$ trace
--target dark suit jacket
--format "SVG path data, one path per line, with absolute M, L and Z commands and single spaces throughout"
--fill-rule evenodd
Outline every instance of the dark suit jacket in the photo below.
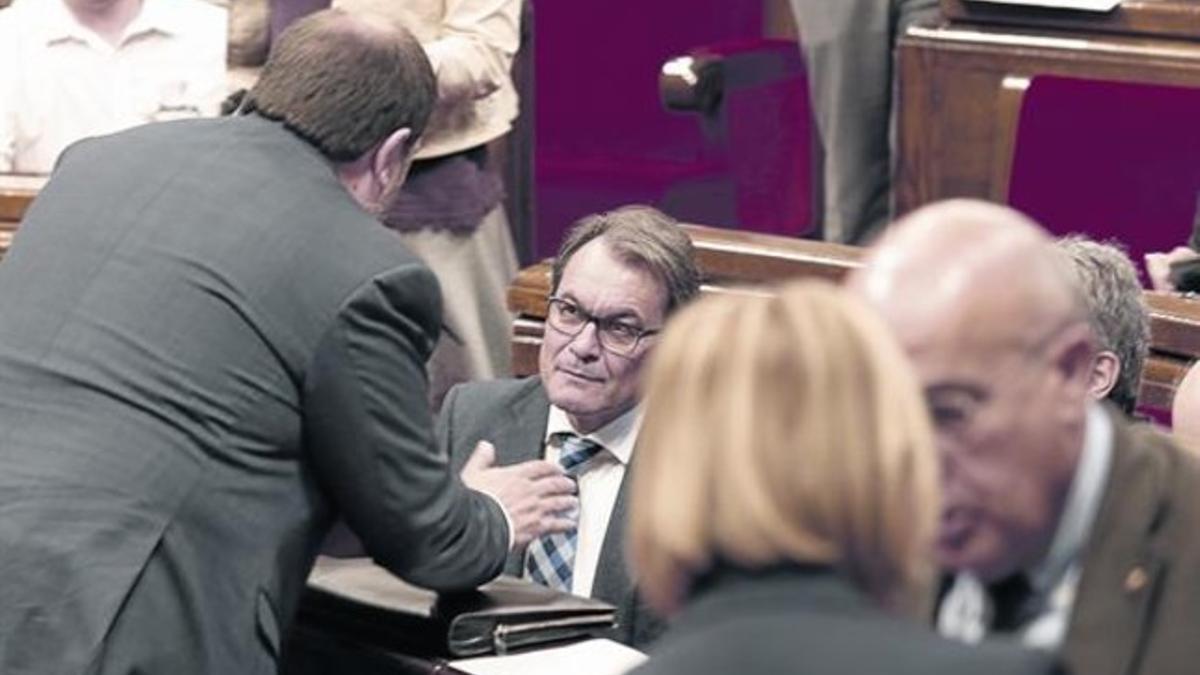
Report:
M 737 675 L 886 673 L 890 675 L 990 675 L 1058 672 L 1047 656 L 1000 645 L 967 646 L 940 638 L 916 622 L 906 622 L 881 612 L 836 574 L 819 568 L 783 567 L 755 573 L 724 570 L 705 581 L 651 652 L 649 661 L 630 675 Z
M 1075 672 L 1099 675 L 1140 673 L 1159 675 L 1194 673 L 1200 663 L 1200 494 L 1200 460 L 1149 427 L 1117 421 L 1113 459 L 1108 485 L 1088 545 L 1076 600 L 1064 647 L 1065 660 Z
M 538 377 L 517 380 L 501 380 L 463 384 L 451 389 L 444 401 L 438 423 L 438 435 L 444 452 L 448 454 L 456 471 L 462 467 L 480 440 L 487 440 L 495 444 L 498 465 L 508 465 L 541 458 L 550 403 Z M 627 470 L 614 505 L 602 548 L 591 595 L 617 606 L 618 629 L 613 639 L 637 647 L 644 647 L 662 632 L 663 624 L 641 601 L 627 569 L 624 544 L 627 496 L 631 472 Z M 525 550 L 510 554 L 505 571 L 510 574 L 522 575 Z
M 0 273 L 0 673 L 274 673 L 281 634 L 289 622 L 321 536 L 335 513 L 340 511 L 383 565 L 418 583 L 434 587 L 468 587 L 501 571 L 508 536 L 497 504 L 459 484 L 434 446 L 422 367 L 440 323 L 438 291 L 433 275 L 351 200 L 319 153 L 277 124 L 251 116 L 153 125 L 73 146 L 29 212 Z

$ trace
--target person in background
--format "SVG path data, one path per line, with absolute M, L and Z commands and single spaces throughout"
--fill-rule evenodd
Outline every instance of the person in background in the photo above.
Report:
M 0 12 L 0 103 L 0 173 L 49 174 L 62 150 L 78 139 L 117 131 L 147 122 L 215 114 L 225 93 L 227 10 L 199 0 L 19 0 Z
M 1097 343 L 1089 388 L 1094 399 L 1110 401 L 1128 415 L 1132 415 L 1136 407 L 1143 367 L 1148 353 L 1150 336 L 1149 317 L 1136 269 L 1126 253 L 1118 244 L 1096 242 L 1082 235 L 1072 235 L 1058 240 L 1055 245 L 1068 259 L 1083 298 Z
M 772 297 L 736 294 L 704 297 L 672 319 L 653 358 L 647 380 L 646 409 L 631 497 L 630 546 L 636 575 L 651 603 L 674 620 L 637 675 L 815 673 L 1052 673 L 1049 658 L 1012 647 L 970 648 L 938 637 L 920 622 L 934 575 L 930 553 L 938 514 L 937 458 L 930 426 L 913 371 L 885 327 L 872 311 L 844 291 L 826 283 L 808 281 L 785 286 Z
M 1200 654 L 1193 627 L 1200 624 L 1200 542 L 1195 535 L 1200 526 L 1200 461 L 1148 426 L 1136 424 L 1096 403 L 1093 388 L 1097 343 L 1088 309 L 1070 268 L 1045 231 L 1015 210 L 975 200 L 952 200 L 922 207 L 891 226 L 848 282 L 883 315 L 914 363 L 934 422 L 942 459 L 943 500 L 936 547 L 938 562 L 951 578 L 938 606 L 936 624 L 942 634 L 973 643 L 995 637 L 1062 653 L 1071 671 L 1090 675 L 1190 673 Z
M 580 219 L 568 234 L 553 265 L 552 285 L 537 377 L 462 384 L 450 390 L 440 415 L 438 430 L 443 449 L 466 478 L 477 466 L 468 459 L 482 440 L 500 466 L 539 458 L 561 463 L 578 481 L 581 506 L 577 530 L 568 537 L 549 536 L 510 556 L 505 570 L 565 591 L 606 600 L 618 608 L 618 640 L 641 648 L 661 632 L 661 621 L 646 609 L 624 564 L 624 526 L 627 492 L 640 424 L 639 389 L 643 364 L 654 350 L 665 319 L 698 293 L 700 280 L 690 239 L 673 218 L 647 206 L 629 206 Z
M 891 218 L 892 144 L 894 71 L 893 61 L 896 42 L 909 26 L 938 16 L 938 0 L 791 0 L 805 62 L 815 117 L 824 150 L 823 190 L 825 239 L 844 243 L 863 244 Z
M 335 0 L 332 5 L 352 12 L 369 12 L 388 17 L 412 31 L 421 42 L 437 76 L 438 99 L 428 132 L 417 152 L 406 186 L 382 211 L 382 221 L 399 234 L 407 246 L 430 266 L 441 282 L 447 329 L 430 364 L 431 392 L 436 410 L 449 387 L 463 381 L 507 376 L 510 372 L 510 338 L 513 318 L 506 306 L 507 287 L 517 272 L 517 259 L 503 203 L 504 189 L 488 145 L 508 133 L 518 112 L 518 98 L 510 73 L 520 42 L 521 0 L 422 0 L 403 2 L 388 0 Z
M 1172 278 L 1172 266 L 1193 261 L 1200 259 L 1200 254 L 1190 246 L 1178 246 L 1168 252 L 1159 252 L 1147 253 L 1144 257 L 1147 272 L 1151 282 L 1152 289 L 1159 292 L 1183 292 L 1189 289 L 1178 289 L 1175 282 Z
M 72 145 L 31 209 L 0 269 L 0 650 L 0 673 L 275 673 L 281 648 L 320 542 L 335 516 L 344 516 L 378 564 L 411 582 L 437 590 L 467 589 L 499 575 L 509 550 L 571 525 L 558 514 L 577 506 L 573 482 L 546 461 L 472 472 L 464 485 L 435 446 L 423 367 L 441 325 L 437 279 L 370 214 L 400 186 L 435 99 L 434 75 L 416 38 L 387 24 L 330 10 L 301 19 L 284 32 L 237 116 L 153 124 Z

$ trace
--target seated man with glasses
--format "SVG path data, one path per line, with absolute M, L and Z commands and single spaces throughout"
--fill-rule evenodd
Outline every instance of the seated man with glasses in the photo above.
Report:
M 559 463 L 578 482 L 580 502 L 576 531 L 533 541 L 525 550 L 511 553 L 505 570 L 561 590 L 602 599 L 618 607 L 618 632 L 613 638 L 640 648 L 661 632 L 661 623 L 642 606 L 625 566 L 623 522 L 628 468 L 640 424 L 639 381 L 642 367 L 668 315 L 698 293 L 700 276 L 693 259 L 691 240 L 672 218 L 648 206 L 628 206 L 614 211 L 585 217 L 572 227 L 553 265 L 552 289 L 537 378 L 466 383 L 450 390 L 443 403 L 439 425 L 441 444 L 465 478 L 493 464 L 513 465 L 537 458 Z

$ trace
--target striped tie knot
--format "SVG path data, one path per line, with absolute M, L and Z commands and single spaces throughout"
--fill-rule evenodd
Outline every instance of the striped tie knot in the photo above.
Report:
M 575 477 L 582 472 L 584 465 L 592 459 L 605 448 L 591 439 L 584 438 L 572 433 L 557 434 L 560 444 L 559 464 L 570 476 Z

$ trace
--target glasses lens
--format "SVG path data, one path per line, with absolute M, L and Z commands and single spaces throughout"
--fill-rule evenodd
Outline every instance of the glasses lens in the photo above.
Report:
M 579 307 L 571 303 L 557 299 L 551 299 L 548 318 L 551 325 L 558 330 L 569 333 L 576 333 L 585 322 L 583 314 Z
M 639 337 L 638 331 L 627 326 L 619 324 L 611 324 L 603 328 L 599 333 L 601 344 L 608 350 L 618 354 L 625 355 L 631 352 L 637 344 Z

